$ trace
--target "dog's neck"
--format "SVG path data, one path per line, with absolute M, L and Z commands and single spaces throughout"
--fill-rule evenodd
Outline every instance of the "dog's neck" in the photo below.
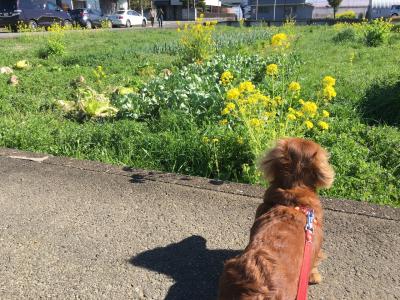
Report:
M 292 188 L 286 189 L 272 185 L 266 190 L 264 197 L 264 203 L 269 206 L 272 207 L 277 205 L 281 205 L 293 207 L 309 207 L 315 210 L 321 210 L 321 205 L 318 196 L 315 189 L 305 186 L 297 186 Z

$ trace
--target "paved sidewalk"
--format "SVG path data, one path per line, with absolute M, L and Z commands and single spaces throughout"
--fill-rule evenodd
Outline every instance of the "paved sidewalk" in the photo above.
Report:
M 237 254 L 246 245 L 255 210 L 262 197 L 262 188 L 216 181 L 200 178 L 130 169 L 124 169 L 104 164 L 41 155 L 0 148 L 0 299 L 181 299 L 190 300 L 215 298 L 218 277 L 224 260 Z M 322 284 L 310 288 L 310 299 L 400 299 L 400 210 L 350 201 L 327 200 L 323 201 L 326 214 L 326 238 L 324 247 L 329 257 L 320 267 L 325 280 Z

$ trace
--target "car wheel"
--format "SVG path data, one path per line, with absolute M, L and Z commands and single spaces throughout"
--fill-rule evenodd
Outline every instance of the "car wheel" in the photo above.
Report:
M 38 25 L 36 21 L 34 20 L 30 20 L 28 23 L 28 27 L 32 30 L 36 30 L 38 27 Z
M 146 27 L 147 23 L 146 20 L 143 20 L 142 23 L 142 27 Z
M 131 27 L 131 24 L 130 20 L 127 20 L 126 25 L 127 28 Z
M 398 14 L 396 13 L 394 13 L 390 16 L 394 17 L 398 17 Z
M 88 20 L 86 23 L 86 27 L 85 25 L 86 29 L 92 29 L 93 27 L 91 21 Z

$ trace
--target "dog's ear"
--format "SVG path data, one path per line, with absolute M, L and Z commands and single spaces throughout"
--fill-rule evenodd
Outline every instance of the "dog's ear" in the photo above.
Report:
M 266 180 L 271 183 L 271 182 L 275 180 L 277 174 L 280 170 L 278 168 L 280 159 L 284 158 L 285 154 L 287 151 L 288 142 L 287 139 L 282 139 L 278 141 L 277 142 L 276 146 L 267 152 L 263 159 L 262 158 L 259 164 L 259 168 L 263 173 Z
M 320 188 L 328 188 L 332 186 L 334 179 L 335 173 L 332 167 L 329 163 L 329 155 L 326 150 L 320 147 L 319 148 L 315 155 L 314 160 L 314 170 L 316 178 L 316 186 Z

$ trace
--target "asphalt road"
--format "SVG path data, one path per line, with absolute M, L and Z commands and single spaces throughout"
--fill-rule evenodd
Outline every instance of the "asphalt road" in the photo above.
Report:
M 259 188 L 191 177 L 119 168 L 103 164 L 37 155 L 4 149 L 0 149 L 0 299 L 198 299 L 215 299 L 217 282 L 224 260 L 235 255 L 245 247 L 255 211 L 263 191 Z M 329 257 L 321 266 L 321 272 L 325 280 L 322 284 L 310 287 L 310 299 L 400 299 L 400 210 L 367 205 L 351 201 L 325 200 L 326 218 L 324 248 Z M 27 160 L 33 157 L 38 161 Z

